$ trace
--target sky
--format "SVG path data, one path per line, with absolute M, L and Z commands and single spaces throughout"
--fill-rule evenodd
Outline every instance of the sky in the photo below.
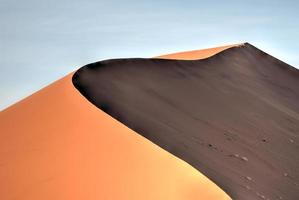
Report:
M 194 0 L 161 0 L 157 1 L 133 0 L 120 1 L 112 0 L 107 1 L 97 0 L 28 0 L 24 1 L 14 0 L 0 0 L 0 111 L 60 78 L 86 64 L 104 59 L 132 57 L 151 57 L 163 54 L 181 51 L 200 49 L 236 43 L 248 42 L 295 67 L 299 68 L 299 28 L 298 24 L 299 14 L 299 0 L 253 0 L 249 1 L 231 0 L 212 0 L 208 1 Z

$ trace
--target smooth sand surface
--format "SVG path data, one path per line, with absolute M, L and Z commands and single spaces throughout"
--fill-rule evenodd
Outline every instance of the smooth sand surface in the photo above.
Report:
M 94 106 L 75 89 L 71 81 L 72 73 L 36 93 L 8 108 L 0 113 L 0 200 L 68 200 L 147 200 L 167 199 L 176 200 L 230 200 L 229 196 L 203 175 L 188 164 L 162 149 L 125 126 Z M 201 57 L 200 52 L 189 55 Z
M 152 141 L 156 144 L 190 164 L 212 180 L 225 191 L 235 200 L 285 199 L 294 200 L 299 199 L 299 76 L 299 70 L 273 57 L 249 44 L 245 44 L 227 49 L 207 59 L 193 60 L 144 59 L 138 58 L 108 60 L 90 64 L 79 69 L 73 76 L 73 82 L 76 88 L 92 103 L 138 133 Z
M 199 50 L 188 51 L 175 53 L 168 54 L 155 57 L 156 58 L 170 59 L 187 60 L 191 60 L 204 59 L 214 55 L 222 51 L 232 47 L 241 46 L 244 44 L 242 43 L 238 44 L 236 44 L 223 46 L 212 48 L 203 49 Z

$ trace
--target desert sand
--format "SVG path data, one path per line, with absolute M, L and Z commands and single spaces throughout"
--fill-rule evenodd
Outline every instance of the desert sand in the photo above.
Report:
M 299 92 L 299 70 L 269 55 L 250 44 L 245 44 L 228 48 L 206 59 L 194 60 L 146 59 L 137 58 L 108 60 L 90 64 L 79 69 L 73 76 L 73 83 L 82 94 L 96 106 L 127 126 L 169 152 L 187 162 L 212 180 L 225 191 L 235 200 L 285 199 L 294 200 L 299 199 Z M 187 54 L 173 54 L 181 58 L 189 59 Z
M 167 59 L 186 60 L 193 60 L 204 59 L 214 55 L 222 51 L 232 47 L 242 46 L 244 44 L 242 43 L 238 44 L 228 45 L 223 46 L 219 46 L 219 47 L 203 49 L 190 51 L 181 52 L 173 53 L 157 56 L 155 58 Z
M 121 200 L 160 199 L 185 200 L 200 199 L 205 200 L 230 200 L 229 196 L 205 176 L 185 162 L 151 142 L 102 111 L 92 104 L 76 90 L 71 81 L 72 73 L 36 93 L 6 109 L 0 113 L 0 200 L 12 199 L 19 200 L 86 200 L 90 199 Z M 197 57 L 201 59 L 203 53 L 208 56 L 223 49 L 215 49 L 211 51 L 184 53 L 185 58 Z

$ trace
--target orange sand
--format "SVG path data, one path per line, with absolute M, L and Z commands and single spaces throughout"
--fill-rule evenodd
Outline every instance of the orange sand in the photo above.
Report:
M 0 200 L 12 199 L 19 200 L 126 200 L 188 200 L 226 200 L 230 199 L 223 191 L 203 175 L 188 164 L 162 149 L 120 123 L 91 104 L 73 87 L 70 74 L 0 113 Z M 208 50 L 188 52 L 164 56 L 168 58 L 180 58 L 188 59 L 201 58 L 211 55 L 224 49 L 223 47 Z
M 158 56 L 155 58 L 175 59 L 186 60 L 191 60 L 202 59 L 207 58 L 216 54 L 226 49 L 237 46 L 241 46 L 243 44 L 235 44 L 233 45 L 222 46 L 218 47 L 205 49 L 191 51 L 181 52 L 169 54 Z

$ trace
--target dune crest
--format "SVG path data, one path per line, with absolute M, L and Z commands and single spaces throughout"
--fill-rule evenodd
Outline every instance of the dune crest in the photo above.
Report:
M 240 47 L 244 45 L 244 43 L 239 43 L 241 44 L 236 44 L 223 46 L 212 48 L 203 49 L 199 50 L 188 51 L 175 53 L 168 54 L 162 55 L 155 57 L 156 58 L 168 59 L 187 60 L 195 60 L 208 58 L 227 49 L 234 47 Z

